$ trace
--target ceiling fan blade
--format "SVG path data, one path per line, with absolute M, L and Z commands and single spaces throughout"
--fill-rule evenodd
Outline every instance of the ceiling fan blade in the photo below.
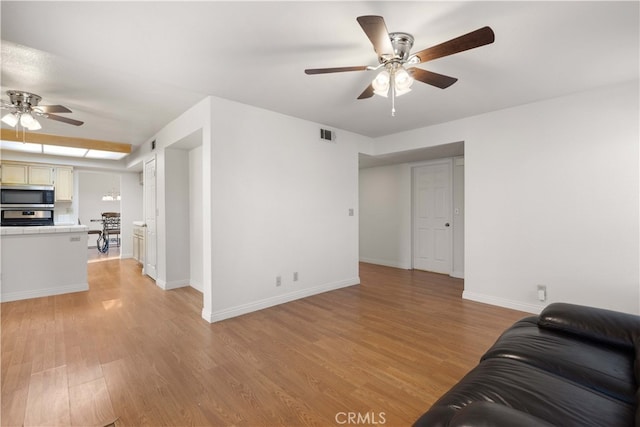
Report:
M 493 43 L 495 39 L 494 33 L 490 27 L 487 26 L 479 29 L 429 48 L 425 49 L 413 54 L 416 57 L 422 62 L 426 62 L 435 59 L 478 47 L 488 44 Z
M 329 68 L 309 69 L 305 69 L 305 73 L 309 75 L 317 74 L 334 73 L 340 72 L 359 71 L 364 71 L 368 69 L 368 66 L 351 66 L 347 67 L 337 67 Z
M 425 70 L 420 68 L 412 67 L 407 70 L 414 79 L 422 82 L 439 88 L 444 89 L 450 86 L 455 83 L 459 79 Z
M 47 114 L 41 114 L 42 117 L 53 120 L 62 122 L 73 125 L 78 126 L 82 125 L 84 122 L 57 115 L 51 114 L 45 113 Z
M 372 97 L 374 94 L 374 89 L 371 83 L 369 86 L 359 95 L 357 99 L 364 99 Z
M 39 105 L 34 107 L 33 108 L 33 109 L 43 113 L 71 113 L 72 111 L 66 107 L 65 107 L 61 105 Z
M 370 40 L 378 57 L 387 56 L 393 56 L 394 51 L 383 17 L 379 16 L 361 16 L 356 19 Z

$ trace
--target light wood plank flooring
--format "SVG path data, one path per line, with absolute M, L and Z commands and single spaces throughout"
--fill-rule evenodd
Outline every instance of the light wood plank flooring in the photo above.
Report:
M 111 260 L 88 265 L 91 291 L 1 304 L 1 387 L 1 425 L 40 425 L 103 426 L 114 421 L 116 426 L 331 426 L 345 421 L 349 413 L 359 413 L 374 424 L 408 426 L 472 367 L 506 327 L 527 314 L 462 300 L 463 281 L 436 274 L 360 264 L 361 285 L 333 291 L 210 325 L 201 318 L 202 295 L 190 287 L 164 292 L 149 279 L 140 275 L 140 267 L 132 260 Z

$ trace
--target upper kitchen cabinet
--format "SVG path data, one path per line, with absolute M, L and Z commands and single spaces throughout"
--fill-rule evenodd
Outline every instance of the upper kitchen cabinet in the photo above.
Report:
M 3 184 L 22 184 L 45 185 L 52 185 L 54 180 L 54 167 L 50 165 L 41 165 L 21 163 L 5 163 L 3 162 L 1 166 L 1 179 Z
M 66 166 L 57 166 L 55 170 L 55 201 L 72 201 L 73 197 L 73 168 Z
M 54 168 L 48 165 L 28 165 L 28 171 L 29 177 L 28 182 L 29 184 L 38 185 L 52 185 L 54 182 Z
M 0 176 L 3 184 L 55 185 L 55 202 L 59 201 L 64 202 L 73 200 L 73 167 L 61 165 L 39 164 L 35 164 L 16 162 L 2 162 Z
M 28 170 L 28 166 L 26 164 L 22 164 L 2 163 L 1 168 L 1 182 L 5 184 L 27 184 L 29 176 Z

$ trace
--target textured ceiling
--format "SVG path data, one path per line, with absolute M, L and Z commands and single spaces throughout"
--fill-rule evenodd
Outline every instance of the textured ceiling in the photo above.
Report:
M 57 2 L 1 2 L 2 90 L 19 89 L 41 94 L 44 104 L 62 104 L 74 110 L 70 117 L 86 122 L 80 128 L 45 120 L 41 132 L 141 144 L 174 118 L 210 94 L 373 137 L 386 135 L 638 78 L 639 50 L 639 2 L 270 2 Z M 376 55 L 355 17 L 370 14 L 383 15 L 389 31 L 407 31 L 415 36 L 414 52 L 487 25 L 496 33 L 496 43 L 420 65 L 425 69 L 459 78 L 458 82 L 446 90 L 416 83 L 412 92 L 397 100 L 397 117 L 390 117 L 390 100 L 378 97 L 365 100 L 355 99 L 375 76 L 371 71 L 309 76 L 304 74 L 304 68 L 377 64 Z

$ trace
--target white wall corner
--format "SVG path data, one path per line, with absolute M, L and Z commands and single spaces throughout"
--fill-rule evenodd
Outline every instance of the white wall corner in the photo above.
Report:
M 339 281 L 322 285 L 268 298 L 212 312 L 207 312 L 203 309 L 202 317 L 206 320 L 211 323 L 246 314 L 281 304 L 308 297 L 322 293 L 342 288 L 360 284 L 360 277 L 353 278 Z
M 207 310 L 203 308 L 201 315 L 201 317 L 205 320 L 210 323 L 213 323 L 214 321 L 214 316 L 212 312 Z
M 172 281 L 167 281 L 160 279 L 159 278 L 156 282 L 157 286 L 164 290 L 170 290 L 189 286 L 189 281 L 188 279 L 184 279 Z
M 464 272 L 462 271 L 454 271 L 450 273 L 450 275 L 451 277 L 460 279 L 464 279 Z

